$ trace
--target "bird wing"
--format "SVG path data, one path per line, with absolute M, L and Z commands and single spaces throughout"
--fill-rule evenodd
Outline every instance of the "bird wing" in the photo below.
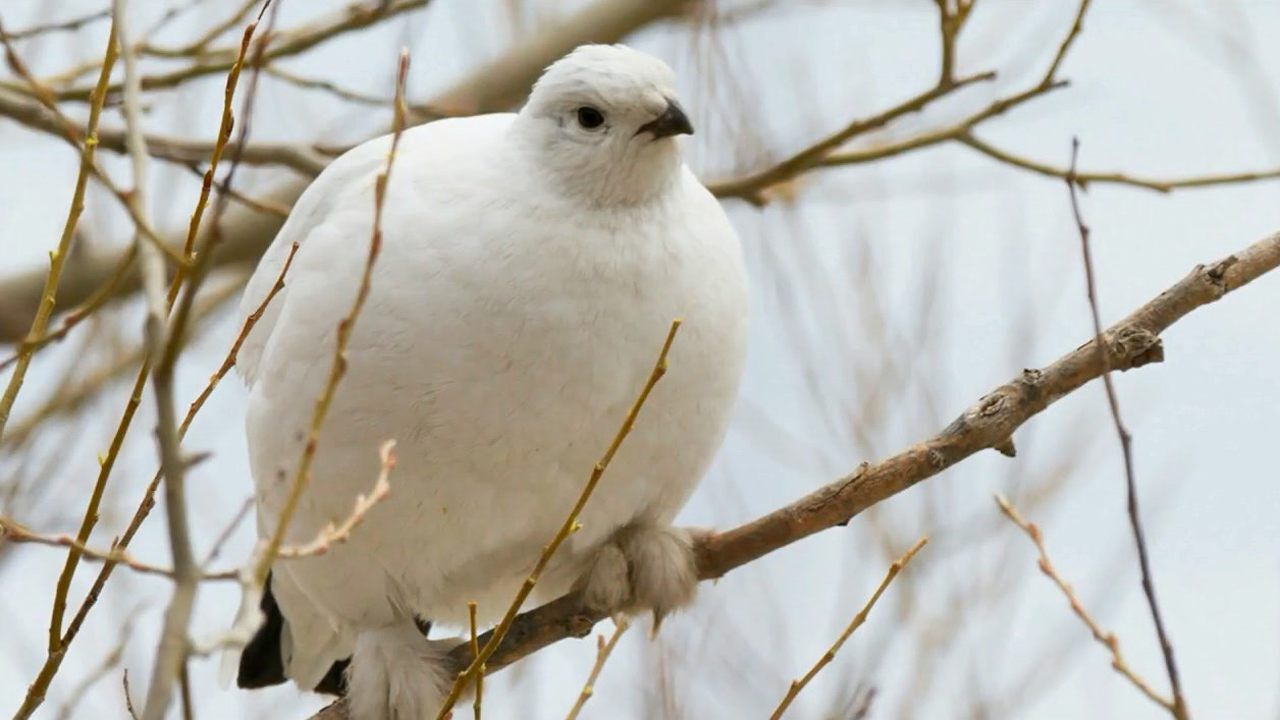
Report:
M 352 188 L 368 182 L 384 165 L 391 138 L 381 137 L 360 145 L 330 164 L 299 198 L 282 228 L 264 254 L 247 284 L 239 308 L 239 317 L 246 318 L 258 308 L 271 291 L 294 244 L 298 244 L 300 254 L 309 236 L 326 221 L 331 205 Z M 253 386 L 267 345 L 279 318 L 289 290 L 290 278 L 286 275 L 283 288 L 269 304 L 244 341 L 237 355 L 236 368 L 248 385 Z

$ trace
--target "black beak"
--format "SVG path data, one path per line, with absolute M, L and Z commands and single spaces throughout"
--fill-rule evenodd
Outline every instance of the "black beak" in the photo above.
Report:
M 673 100 L 668 100 L 668 106 L 662 115 L 639 128 L 637 134 L 647 132 L 652 133 L 655 139 L 663 138 L 683 134 L 693 134 L 694 130 L 687 116 L 679 104 Z

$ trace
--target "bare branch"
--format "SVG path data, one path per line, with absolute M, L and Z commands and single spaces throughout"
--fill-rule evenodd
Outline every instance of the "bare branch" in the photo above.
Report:
M 602 634 L 597 636 L 597 654 L 592 668 L 574 704 L 564 720 L 576 720 L 585 704 L 593 695 L 595 686 L 606 662 L 623 634 L 631 627 L 625 618 L 619 618 L 616 622 L 615 628 L 607 642 Z
M 295 546 L 281 546 L 275 556 L 280 559 L 288 559 L 310 557 L 325 554 L 335 545 L 347 542 L 355 528 L 362 523 L 369 510 L 386 498 L 390 491 L 388 477 L 395 464 L 395 457 L 393 452 L 395 441 L 390 439 L 379 448 L 380 464 L 380 471 L 369 493 L 357 495 L 352 512 L 339 523 L 330 523 L 317 534 L 316 538 L 306 544 Z
M 1172 646 L 1159 609 L 1144 531 L 1141 522 L 1132 451 L 1132 437 L 1122 420 L 1118 397 L 1107 364 L 1109 357 L 1102 351 L 1103 333 L 1090 242 L 1090 232 L 1083 219 L 1073 175 L 1078 156 L 1079 142 L 1073 138 L 1070 169 L 1066 182 L 1072 211 L 1078 230 L 1085 272 L 1087 295 L 1099 358 L 1104 368 L 1102 379 L 1113 423 L 1121 446 L 1126 483 L 1128 516 L 1139 559 L 1142 587 L 1161 647 L 1173 695 L 1172 712 L 1176 720 L 1187 720 L 1188 712 L 1181 688 Z
M 13 41 L 25 40 L 57 32 L 71 32 L 76 31 L 88 25 L 111 17 L 111 11 L 109 7 L 67 20 L 34 26 L 20 30 L 6 33 L 8 38 Z
M 889 569 L 874 592 L 864 605 L 840 634 L 831 646 L 802 677 L 792 682 L 783 698 L 770 717 L 770 720 L 780 720 L 790 705 L 807 684 L 827 665 L 834 660 L 835 655 L 849 638 L 865 621 L 877 601 L 898 574 L 927 542 L 928 537 L 921 537 L 915 544 L 890 565 Z
M 589 5 L 475 70 L 461 81 L 426 103 L 426 107 L 449 109 L 450 113 L 499 111 L 518 104 L 543 68 L 582 43 L 615 43 L 637 29 L 690 8 L 701 0 L 597 0 Z M 234 212 L 223 221 L 225 239 L 212 261 L 218 265 L 251 263 L 259 257 L 279 229 L 284 219 L 273 215 L 254 212 Z M 0 295 L 4 300 L 0 315 L 0 342 L 19 340 L 25 327 L 15 325 L 34 314 L 44 276 L 26 272 L 0 283 Z M 118 257 L 104 257 L 72 267 L 61 285 L 58 301 L 65 305 L 80 303 L 90 292 L 100 286 L 109 269 L 116 267 Z M 264 195 L 276 203 L 290 206 L 306 186 L 306 181 L 296 180 L 283 183 Z M 138 290 L 138 276 L 129 275 L 117 289 L 121 295 Z M 153 151 L 157 139 L 149 138 Z
M 1035 545 L 1039 557 L 1038 566 L 1042 573 L 1049 577 L 1064 595 L 1074 614 L 1086 625 L 1094 639 L 1106 648 L 1111 655 L 1111 667 L 1152 701 L 1171 713 L 1175 713 L 1175 705 L 1156 691 L 1140 676 L 1130 668 L 1123 656 L 1117 639 L 1114 634 L 1103 630 L 1081 604 L 1071 585 L 1060 576 L 1052 564 L 1043 543 L 1043 537 L 1038 526 L 1023 519 L 1014 507 L 1004 497 L 997 494 L 995 499 L 1002 513 L 1026 533 Z
M 91 102 L 87 133 L 89 141 L 84 143 L 71 203 L 58 244 L 49 255 L 50 267 L 40 295 L 40 301 L 26 338 L 33 341 L 43 336 L 53 310 L 58 287 L 79 219 L 83 210 L 88 177 L 93 166 L 96 142 L 92 142 L 100 118 L 111 69 L 116 58 L 116 37 L 113 25 L 109 34 L 101 73 Z M 0 440 L 3 435 L 13 405 L 21 388 L 32 357 L 32 349 L 24 353 L 20 350 L 13 372 L 0 399 Z M 13 65 L 16 58 L 5 39 L 6 55 Z M 50 650 L 55 646 L 55 633 L 51 638 Z
M 1033 416 L 1108 370 L 1127 370 L 1164 359 L 1159 334 L 1186 315 L 1280 267 L 1280 236 L 1279 232 L 1210 265 L 1202 266 L 1105 331 L 1100 339 L 1092 339 L 1042 369 L 1024 370 L 1018 377 L 983 396 L 940 433 L 876 464 L 866 463 L 848 475 L 784 507 L 738 527 L 701 538 L 696 547 L 700 579 L 713 579 L 817 532 L 842 525 L 866 509 L 939 473 L 982 450 L 1008 445 L 1013 432 Z M 561 639 L 586 636 L 603 615 L 583 606 L 578 596 L 572 593 L 518 616 L 506 633 L 504 643 L 485 660 L 491 673 Z M 465 642 L 449 653 L 455 670 L 471 666 L 474 656 Z M 347 717 L 344 701 L 338 701 L 314 716 L 311 720 L 341 720 Z M 480 639 L 487 642 L 493 637 L 492 630 Z M 1105 363 L 1098 353 L 1099 346 L 1105 350 Z

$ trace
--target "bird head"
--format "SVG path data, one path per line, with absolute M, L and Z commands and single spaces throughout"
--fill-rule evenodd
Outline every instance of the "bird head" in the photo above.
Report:
M 673 71 L 661 60 L 621 45 L 584 45 L 552 64 L 536 83 L 516 125 L 536 157 L 536 166 L 545 170 L 550 180 L 566 192 L 577 194 L 596 204 L 636 204 L 652 200 L 677 181 L 682 163 L 676 136 L 693 133 L 692 125 L 675 96 Z

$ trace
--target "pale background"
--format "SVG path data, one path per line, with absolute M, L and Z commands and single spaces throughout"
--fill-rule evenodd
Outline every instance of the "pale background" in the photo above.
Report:
M 764 718 L 793 678 L 809 667 L 872 590 L 890 560 L 924 532 L 932 539 L 833 663 L 799 699 L 791 718 L 848 718 L 844 704 L 860 686 L 876 688 L 870 718 L 1156 718 L 1163 714 L 1119 677 L 1036 565 L 1031 545 L 995 511 L 991 492 L 1006 491 L 1045 531 L 1051 556 L 1104 626 L 1116 632 L 1132 665 L 1158 688 L 1166 687 L 1126 522 L 1120 457 L 1099 385 L 1091 385 L 1035 418 L 1017 434 L 1018 459 L 983 453 L 849 524 L 789 547 L 703 588 L 696 609 L 669 622 L 655 643 L 636 630 L 624 638 L 584 715 L 595 718 Z M 1007 168 L 957 146 L 809 176 L 796 202 L 761 209 L 730 203 L 754 280 L 752 353 L 735 424 L 714 469 L 682 516 L 688 524 L 732 526 L 935 432 L 992 386 L 1074 348 L 1091 334 L 1075 232 L 1063 183 Z M 1280 277 L 1270 276 L 1177 324 L 1164 336 L 1167 361 L 1117 378 L 1131 430 L 1156 580 L 1194 718 L 1280 718 L 1280 320 Z M 1163 177 L 1280 166 L 1280 3 L 1275 0 L 1098 0 L 1063 71 L 1073 86 L 985 126 L 981 137 L 1040 160 L 1064 164 L 1073 134 L 1082 140 L 1081 167 Z M 695 168 L 707 179 L 753 168 L 931 85 L 936 75 L 936 15 L 928 0 L 849 0 L 783 3 L 716 30 L 672 24 L 650 27 L 627 41 L 674 65 L 698 132 L 687 145 Z M 1280 184 L 1273 182 L 1170 194 L 1096 185 L 1083 199 L 1093 236 L 1104 323 L 1116 319 L 1190 271 L 1280 228 Z M 513 27 L 505 0 L 438 0 L 427 9 L 288 59 L 287 69 L 389 97 L 398 45 L 413 49 L 410 95 L 419 100 L 578 3 L 536 2 Z M 0 276 L 41 263 L 64 219 L 77 157 L 62 143 L 0 119 Z M 124 397 L 118 382 L 66 426 L 34 444 L 38 455 L 56 459 L 43 470 L 0 452 L 0 482 L 39 472 L 36 488 L 0 511 L 49 532 L 73 530 Z M 1067 0 L 982 0 L 961 42 L 961 70 L 1001 69 L 1000 88 L 1019 88 L 1039 76 L 1075 10 Z M 63 554 L 34 546 L 0 547 L 0 710 L 16 708 L 43 655 L 49 602 Z M 141 608 L 124 648 L 135 699 L 143 696 L 167 584 L 118 571 L 37 716 L 54 718 L 69 695 L 118 643 L 126 616 Z M 194 425 L 186 446 L 214 453 L 193 472 L 190 489 L 198 549 L 205 547 L 250 493 L 241 424 L 244 392 L 230 379 Z M 594 641 L 566 641 L 485 685 L 490 717 L 557 718 L 567 711 L 593 659 Z M 258 140 L 356 140 L 374 131 L 387 115 L 263 79 L 252 131 Z M 288 688 L 249 694 L 218 685 L 216 659 L 191 664 L 199 717 L 304 719 L 321 701 Z M 111 485 L 95 544 L 104 545 L 122 525 L 155 466 L 146 401 Z M 215 75 L 155 105 L 148 128 L 212 140 L 223 80 Z M 200 335 L 181 369 L 179 399 L 195 395 L 234 333 L 225 310 Z M 22 46 L 40 73 L 100 54 L 107 26 Z M 196 196 L 193 176 L 156 164 L 152 211 L 165 229 L 183 224 Z M 16 417 L 87 355 L 73 340 L 39 357 Z M 89 0 L 6 0 L 0 14 L 11 29 L 94 9 Z M 228 624 L 237 601 L 233 584 L 205 586 L 197 606 L 196 634 L 211 635 Z M 124 717 L 118 668 L 84 693 L 77 717 Z M 82 224 L 99 244 L 126 243 L 128 230 L 115 206 L 96 195 Z M 994 96 L 978 89 L 889 131 L 937 126 Z M 138 556 L 166 563 L 167 548 L 159 509 L 133 546 Z M 279 22 L 289 26 L 343 3 L 285 0 Z M 99 329 L 102 345 L 136 340 L 137 311 Z M 216 0 L 172 33 L 182 38 L 230 3 Z M 245 558 L 253 540 L 249 522 L 224 554 L 227 563 Z M 134 1 L 138 28 L 168 5 Z M 241 190 L 269 185 L 269 172 L 244 172 Z M 126 160 L 102 152 L 103 161 L 128 186 Z M 81 568 L 72 599 L 82 596 L 93 570 Z

